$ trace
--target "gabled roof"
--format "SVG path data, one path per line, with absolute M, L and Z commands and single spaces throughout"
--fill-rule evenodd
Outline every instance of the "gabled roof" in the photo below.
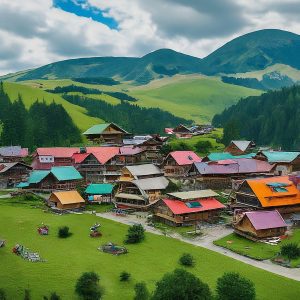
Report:
M 256 230 L 270 229 L 274 228 L 287 227 L 287 225 L 280 214 L 277 210 L 274 210 L 270 211 L 258 211 L 246 212 L 243 219 L 246 215 L 253 226 Z
M 87 135 L 93 135 L 102 134 L 107 128 L 111 126 L 115 128 L 115 129 L 124 133 L 129 133 L 114 123 L 103 123 L 105 124 L 101 124 L 95 125 L 91 127 L 82 134 Z
M 28 156 L 28 148 L 23 148 L 20 146 L 7 146 L 5 147 L 0 147 L 0 156 L 13 157 L 24 157 Z
M 50 171 L 42 170 L 36 170 L 32 172 L 31 173 L 29 177 L 28 182 L 30 184 L 36 184 L 42 181 L 46 176 L 50 174 Z
M 262 154 L 267 157 L 268 162 L 273 163 L 285 162 L 287 163 L 291 162 L 297 158 L 300 154 L 300 152 L 293 152 L 275 151 L 261 151 Z
M 142 190 L 146 191 L 147 190 L 162 190 L 166 189 L 169 183 L 169 181 L 163 176 L 159 177 L 156 177 L 136 180 L 130 181 Z
M 111 184 L 106 184 L 102 183 L 104 184 L 91 184 L 86 188 L 85 193 L 88 194 L 100 195 L 103 194 L 111 194 L 113 189 L 113 185 Z
M 177 200 L 173 200 L 165 199 L 162 200 L 169 208 L 175 215 L 182 214 L 196 213 L 197 212 L 212 210 L 225 208 L 225 206 L 217 200 L 214 198 L 210 198 L 208 199 L 204 199 L 202 200 L 187 202 L 191 204 L 195 203 L 198 204 L 198 207 L 194 207 L 194 205 L 190 205 L 191 207 L 188 206 L 185 202 Z
M 149 175 L 156 175 L 163 174 L 163 173 L 158 167 L 153 164 L 142 164 L 140 165 L 136 165 L 128 166 L 124 167 L 135 177 Z
M 73 158 L 75 163 L 78 164 L 83 162 L 90 154 L 91 153 L 74 153 L 72 157 Z
M 22 165 L 28 168 L 28 169 L 32 169 L 31 167 L 23 163 L 17 162 L 13 162 L 15 163 L 0 163 L 0 173 L 4 173 L 13 167 L 19 164 L 20 165 Z
M 73 154 L 80 151 L 80 148 L 78 147 L 49 147 L 47 148 L 37 148 L 36 151 L 37 155 L 42 156 L 51 156 L 59 158 L 70 158 L 74 155 Z
M 82 179 L 82 177 L 80 173 L 72 166 L 64 166 L 60 167 L 52 167 L 50 172 L 60 181 L 73 180 L 77 180 Z
M 88 148 L 88 151 L 92 151 L 91 152 L 100 163 L 103 164 L 107 163 L 108 161 L 114 157 L 119 154 L 119 147 L 100 147 L 101 149 L 96 150 L 98 151 L 93 151 Z
M 168 196 L 170 196 L 173 198 L 182 200 L 186 200 L 191 199 L 191 200 L 196 199 L 214 197 L 219 196 L 217 193 L 210 189 L 205 189 L 207 190 L 197 190 L 193 191 L 181 192 L 168 193 Z
M 245 181 L 250 187 L 253 192 L 263 207 L 273 207 L 280 206 L 293 205 L 300 204 L 300 192 L 294 184 L 290 181 L 288 176 L 278 176 L 274 177 L 254 179 L 249 179 Z M 282 184 L 283 189 L 273 188 L 274 184 Z M 241 186 L 241 190 L 243 188 L 244 182 Z
M 231 144 L 233 144 L 239 149 L 242 151 L 248 150 L 246 149 L 252 144 L 250 143 L 254 143 L 251 141 L 237 140 L 233 140 L 232 142 L 231 140 Z
M 178 165 L 190 165 L 194 163 L 195 162 L 201 162 L 201 159 L 195 152 L 191 151 L 174 151 L 169 153 L 166 159 L 170 156 L 175 160 Z
M 76 190 L 71 190 L 73 191 L 67 191 L 53 192 L 50 197 L 49 200 L 54 196 L 64 205 L 66 204 L 85 203 L 85 201 L 81 196 Z
M 220 152 L 218 153 L 211 153 L 202 160 L 204 161 L 208 160 L 210 161 L 214 161 L 230 159 L 243 158 L 253 158 L 256 154 L 257 153 L 252 153 L 235 156 L 228 152 Z

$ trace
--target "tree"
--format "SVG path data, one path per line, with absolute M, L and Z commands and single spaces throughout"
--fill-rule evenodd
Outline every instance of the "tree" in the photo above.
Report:
M 254 300 L 256 296 L 254 283 L 248 279 L 243 277 L 237 273 L 233 272 L 224 273 L 224 275 L 217 280 L 217 299 L 220 300 Z
M 129 281 L 129 280 L 131 276 L 131 274 L 125 271 L 124 271 L 120 273 L 120 281 Z
M 195 147 L 196 151 L 202 153 L 207 153 L 205 154 L 209 153 L 209 152 L 212 148 L 213 147 L 210 141 L 205 141 L 199 140 L 195 145 Z
M 153 295 L 152 300 L 170 300 L 174 299 L 197 300 L 212 300 L 212 295 L 210 291 L 209 286 L 194 275 L 193 274 L 182 269 L 176 269 L 174 272 L 165 274 L 161 280 L 156 283 L 156 288 Z
M 103 290 L 99 284 L 99 280 L 100 280 L 99 276 L 94 272 L 84 272 L 77 281 L 75 289 L 75 291 L 78 295 L 80 297 L 85 300 L 100 300 L 103 295 Z
M 233 120 L 231 120 L 225 124 L 224 129 L 223 135 L 222 142 L 224 145 L 227 145 L 233 140 L 239 139 L 240 137 L 239 125 L 237 121 Z
M 66 238 L 70 236 L 71 236 L 71 234 L 69 230 L 69 227 L 67 226 L 62 226 L 64 227 L 60 227 L 58 233 L 59 238 Z
M 134 288 L 135 292 L 134 300 L 148 300 L 150 295 L 146 285 L 145 282 L 140 282 L 136 284 L 135 284 Z
M 184 266 L 190 266 L 190 267 L 194 266 L 195 262 L 193 256 L 191 254 L 185 253 L 180 257 L 179 262 L 180 264 Z
M 297 243 L 289 243 L 282 246 L 281 247 L 281 253 L 282 255 L 287 257 L 289 260 L 298 258 L 300 255 L 300 249 Z
M 8 299 L 6 298 L 6 294 L 4 290 L 5 289 L 0 288 L 0 300 L 4 300 Z
M 142 225 L 140 224 L 134 224 L 128 228 L 128 234 L 127 232 L 125 243 L 130 244 L 138 243 L 144 240 L 145 236 L 145 231 Z

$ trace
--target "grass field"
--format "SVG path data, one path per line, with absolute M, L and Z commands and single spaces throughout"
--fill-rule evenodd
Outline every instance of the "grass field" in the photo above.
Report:
M 216 245 L 221 246 L 235 252 L 255 259 L 262 260 L 274 258 L 280 251 L 281 246 L 287 243 L 294 242 L 300 244 L 300 229 L 294 230 L 293 235 L 287 239 L 282 241 L 280 244 L 274 246 L 263 243 L 258 242 L 254 242 L 245 238 L 239 236 L 233 233 L 219 240 L 214 242 Z M 291 261 L 291 266 L 294 267 L 300 265 L 300 258 Z M 230 243 L 226 242 L 230 240 Z
M 33 208 L 28 204 L 10 205 L 10 201 L 0 200 L 0 237 L 6 239 L 7 243 L 6 247 L 0 249 L 0 286 L 6 290 L 9 299 L 23 299 L 24 288 L 31 289 L 32 299 L 41 299 L 43 295 L 56 291 L 64 299 L 76 299 L 74 292 L 74 286 L 77 278 L 85 271 L 96 271 L 100 276 L 100 281 L 105 290 L 105 299 L 133 299 L 133 285 L 139 281 L 145 281 L 151 291 L 154 289 L 155 283 L 166 272 L 174 270 L 178 266 L 178 259 L 183 252 L 191 253 L 196 258 L 196 266 L 190 270 L 214 289 L 217 278 L 227 271 L 237 271 L 255 282 L 258 299 L 262 300 L 297 299 L 300 292 L 300 283 L 253 267 L 214 252 L 166 237 L 147 233 L 145 241 L 141 244 L 128 246 L 129 254 L 118 256 L 102 253 L 97 250 L 98 246 L 109 241 L 122 244 L 127 230 L 127 226 L 87 214 L 79 215 L 72 214 L 60 216 L 44 212 L 40 209 Z M 11 248 L 17 243 L 23 244 L 30 249 L 38 252 L 48 262 L 42 263 L 31 263 L 11 253 Z M 103 237 L 96 239 L 89 238 L 89 227 L 100 220 Z M 58 226 L 68 225 L 73 235 L 67 239 L 57 239 Z M 36 231 L 37 227 L 42 222 L 50 226 L 50 236 L 39 236 Z M 132 280 L 126 284 L 119 281 L 119 273 L 125 271 L 132 273 Z
M 20 93 L 27 109 L 38 99 L 40 101 L 44 101 L 49 104 L 53 101 L 59 104 L 62 104 L 72 119 L 75 125 L 82 131 L 83 131 L 92 126 L 98 123 L 103 123 L 103 121 L 97 118 L 91 117 L 86 114 L 86 109 L 70 103 L 63 99 L 57 94 L 52 94 L 48 93 L 41 89 L 21 84 L 5 82 L 3 87 L 10 97 L 12 101 L 16 99 Z

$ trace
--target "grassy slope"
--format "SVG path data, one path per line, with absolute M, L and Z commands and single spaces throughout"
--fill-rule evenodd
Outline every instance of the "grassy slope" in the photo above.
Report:
M 210 122 L 214 114 L 221 112 L 225 108 L 230 106 L 238 101 L 241 97 L 245 97 L 251 95 L 260 95 L 260 91 L 223 83 L 217 78 L 211 77 L 191 76 L 179 76 L 174 78 L 174 81 L 166 80 L 162 79 L 157 82 L 157 85 L 151 84 L 145 86 L 132 88 L 130 90 L 131 95 L 139 99 L 138 104 L 147 107 L 158 107 L 162 109 L 170 111 L 176 115 L 182 117 L 195 120 L 197 122 Z M 180 77 L 180 80 L 176 79 Z
M 12 100 L 17 99 L 19 93 L 21 94 L 26 107 L 29 108 L 31 104 L 37 100 L 41 101 L 44 99 L 46 103 L 50 103 L 54 100 L 55 102 L 63 105 L 63 106 L 71 117 L 77 127 L 82 131 L 98 123 L 102 123 L 103 121 L 97 118 L 90 117 L 86 113 L 86 109 L 80 107 L 67 102 L 58 95 L 51 94 L 46 92 L 41 89 L 35 88 L 21 84 L 5 82 L 4 87 L 6 91 L 9 95 Z
M 152 291 L 155 283 L 166 272 L 171 271 L 178 266 L 178 258 L 184 252 L 192 253 L 196 260 L 196 267 L 190 270 L 215 289 L 216 279 L 226 271 L 237 271 L 246 276 L 255 282 L 258 299 L 297 299 L 300 292 L 300 287 L 299 283 L 247 265 L 211 251 L 162 236 L 147 234 L 146 239 L 142 244 L 128 246 L 129 254 L 121 256 L 114 256 L 97 251 L 97 246 L 109 241 L 121 244 L 123 240 L 127 229 L 125 225 L 101 219 L 103 237 L 99 239 L 90 239 L 89 234 L 89 227 L 100 219 L 95 216 L 89 215 L 67 215 L 61 216 L 45 213 L 38 209 L 28 208 L 3 204 L 0 208 L 0 237 L 7 239 L 7 247 L 0 249 L 0 284 L 7 292 L 10 299 L 22 299 L 23 289 L 28 288 L 32 290 L 32 299 L 41 299 L 42 295 L 49 294 L 50 291 L 56 291 L 64 299 L 74 299 L 74 283 L 83 271 L 95 271 L 100 274 L 101 282 L 106 291 L 104 299 L 133 299 L 133 287 L 136 281 L 145 281 Z M 15 243 L 21 243 L 33 250 L 37 251 L 48 261 L 44 263 L 30 263 L 11 253 L 11 249 Z M 65 240 L 58 239 L 56 235 L 58 227 L 63 225 L 68 225 L 73 233 L 71 237 Z M 50 226 L 50 235 L 46 237 L 38 236 L 35 229 L 42 221 Z M 119 273 L 125 270 L 131 273 L 133 279 L 128 283 L 119 282 Z

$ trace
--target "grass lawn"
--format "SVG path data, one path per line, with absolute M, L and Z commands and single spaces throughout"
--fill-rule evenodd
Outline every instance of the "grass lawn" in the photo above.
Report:
M 217 245 L 223 247 L 240 254 L 256 259 L 261 260 L 270 259 L 276 256 L 279 251 L 280 253 L 280 247 L 287 243 L 294 242 L 300 244 L 300 229 L 296 229 L 293 233 L 294 234 L 277 245 L 270 245 L 263 243 L 258 242 L 254 242 L 238 235 L 233 233 L 225 237 L 214 242 Z M 293 268 L 300 264 L 300 258 L 298 259 L 292 260 L 291 265 Z M 228 243 L 229 240 L 232 243 Z
M 196 267 L 190 270 L 215 289 L 216 279 L 226 271 L 237 271 L 255 282 L 258 299 L 297 299 L 300 292 L 300 286 L 298 282 L 258 269 L 205 249 L 191 245 L 166 237 L 147 233 L 145 241 L 141 244 L 128 246 L 129 253 L 125 255 L 115 256 L 98 251 L 97 247 L 102 244 L 111 241 L 122 245 L 128 226 L 86 214 L 79 215 L 73 214 L 58 216 L 32 207 L 31 201 L 23 201 L 22 205 L 10 205 L 11 201 L 0 201 L 0 237 L 7 241 L 6 247 L 0 249 L 0 286 L 6 290 L 9 299 L 23 299 L 23 289 L 30 288 L 32 295 L 32 299 L 41 299 L 43 295 L 56 291 L 64 299 L 76 299 L 74 292 L 74 284 L 83 271 L 96 271 L 100 276 L 100 281 L 105 289 L 105 299 L 132 299 L 134 283 L 145 280 L 150 290 L 154 289 L 155 282 L 166 272 L 174 270 L 178 266 L 178 259 L 184 251 L 190 253 L 196 258 Z M 11 253 L 11 249 L 17 243 L 22 244 L 30 249 L 38 252 L 48 262 L 42 263 L 31 263 Z M 103 237 L 96 239 L 89 238 L 89 227 L 100 220 Z M 68 225 L 73 235 L 67 239 L 57 239 L 58 226 Z M 37 227 L 42 222 L 50 226 L 50 236 L 39 236 L 36 231 Z M 132 274 L 132 279 L 129 283 L 119 282 L 119 275 L 123 270 Z
M 101 213 L 111 211 L 114 207 L 114 205 L 110 203 L 104 203 L 100 204 L 87 204 L 86 206 L 86 210 L 92 211 L 96 211 L 97 213 Z

